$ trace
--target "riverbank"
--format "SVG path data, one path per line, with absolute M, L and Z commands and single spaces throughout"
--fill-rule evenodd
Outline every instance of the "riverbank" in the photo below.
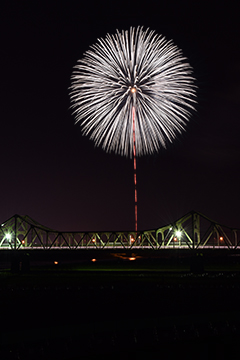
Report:
M 149 359 L 156 359 L 162 356 L 167 359 L 180 354 L 186 357 L 193 351 L 199 350 L 194 357 L 199 359 L 208 356 L 217 356 L 219 349 L 229 357 L 237 350 L 237 339 L 240 334 L 240 315 L 238 309 L 240 298 L 240 272 L 221 272 L 215 271 L 196 274 L 187 271 L 154 271 L 139 269 L 109 270 L 83 269 L 76 271 L 56 268 L 52 271 L 37 268 L 26 274 L 7 271 L 0 273 L 0 301 L 2 312 L 6 318 L 2 325 L 3 333 L 0 346 L 1 357 L 5 359 L 67 359 L 87 358 L 94 359 L 103 355 L 107 358 L 139 358 L 143 355 Z

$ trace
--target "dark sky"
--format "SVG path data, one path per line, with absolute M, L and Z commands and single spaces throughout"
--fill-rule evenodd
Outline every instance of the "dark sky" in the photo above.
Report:
M 59 0 L 54 2 L 34 1 L 2 1 L 0 6 L 1 62 L 1 132 L 0 223 L 15 214 L 28 215 L 44 225 L 59 230 L 134 230 L 134 204 L 133 161 L 114 154 L 108 154 L 93 145 L 89 138 L 82 137 L 79 125 L 74 125 L 74 118 L 71 113 L 68 88 L 73 67 L 89 46 L 108 33 L 115 33 L 116 29 L 125 30 L 132 26 L 148 27 L 174 41 L 188 58 L 194 70 L 198 88 L 198 100 L 197 113 L 192 117 L 186 132 L 175 141 L 173 145 L 155 155 L 139 158 L 137 162 L 138 196 L 138 229 L 156 228 L 175 220 L 191 210 L 196 210 L 218 222 L 233 227 L 240 227 L 239 207 L 240 203 L 240 144 L 239 139 L 240 127 L 239 116 L 240 94 L 240 30 L 238 1 L 137 1 L 119 2 L 107 1 L 72 2 Z

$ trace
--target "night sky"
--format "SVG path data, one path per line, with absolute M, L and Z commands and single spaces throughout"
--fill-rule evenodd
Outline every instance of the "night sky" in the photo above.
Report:
M 240 27 L 238 1 L 148 1 L 144 2 L 82 1 L 50 1 L 46 4 L 42 1 L 2 1 L 0 6 L 1 60 L 1 133 L 0 223 L 16 214 L 28 215 L 40 223 L 57 230 L 134 230 L 134 201 L 133 160 L 113 154 L 107 154 L 100 148 L 95 148 L 93 142 L 82 136 L 80 126 L 74 124 L 74 118 L 71 112 L 69 94 L 70 79 L 73 67 L 89 47 L 106 34 L 140 25 L 162 34 L 181 48 L 194 70 L 198 88 L 198 99 L 197 112 L 193 115 L 185 133 L 177 139 L 169 148 L 154 155 L 137 158 L 138 199 L 138 226 L 140 230 L 156 228 L 168 224 L 192 210 L 198 211 L 224 225 L 240 228 L 239 208 L 240 196 L 240 144 L 239 140 L 240 128 L 239 116 L 240 96 Z

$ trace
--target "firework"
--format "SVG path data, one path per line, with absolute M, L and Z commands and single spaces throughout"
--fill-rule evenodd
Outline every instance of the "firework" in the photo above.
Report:
M 149 30 L 145 31 L 140 27 L 121 32 L 117 31 L 115 35 L 107 35 L 105 39 L 101 39 L 89 49 L 75 67 L 72 75 L 70 93 L 73 111 L 75 116 L 75 121 L 81 123 L 82 133 L 93 140 L 96 146 L 101 146 L 108 152 L 113 152 L 132 157 L 134 150 L 132 113 L 135 108 L 135 147 L 136 157 L 158 151 L 161 147 L 165 147 L 180 133 L 184 130 L 194 107 L 196 94 L 192 69 L 186 58 L 182 55 L 182 51 L 171 41 L 167 41 L 164 37 Z
M 86 52 L 83 58 L 77 63 L 72 76 L 71 99 L 76 121 L 81 123 L 83 134 L 89 136 L 97 146 L 101 145 L 107 151 L 114 151 L 123 155 L 129 155 L 134 157 L 135 229 L 137 239 L 137 195 L 136 156 L 151 153 L 158 151 L 160 147 L 164 147 L 175 138 L 177 134 L 183 131 L 194 107 L 195 97 L 195 91 L 194 80 L 191 67 L 183 56 L 181 50 L 171 42 L 149 30 L 144 31 L 139 27 L 135 29 L 131 27 L 129 31 L 118 32 L 114 35 L 107 35 L 105 39 L 101 39 Z

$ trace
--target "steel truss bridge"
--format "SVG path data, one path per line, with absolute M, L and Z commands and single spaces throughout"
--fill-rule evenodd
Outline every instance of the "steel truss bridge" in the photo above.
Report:
M 186 249 L 193 250 L 205 248 L 216 249 L 240 249 L 240 229 L 236 229 L 221 225 L 211 220 L 205 216 L 197 212 L 192 211 L 171 224 L 152 230 L 140 231 L 136 234 L 134 231 L 130 232 L 120 231 L 107 231 L 95 232 L 97 231 L 86 232 L 82 231 L 76 232 L 67 231 L 67 232 L 53 230 L 44 226 L 27 216 L 16 215 L 5 221 L 0 226 L 0 249 L 17 250 L 43 249 L 47 250 L 56 249 L 71 249 L 75 250 L 82 249 L 151 249 L 155 250 L 168 249 Z

